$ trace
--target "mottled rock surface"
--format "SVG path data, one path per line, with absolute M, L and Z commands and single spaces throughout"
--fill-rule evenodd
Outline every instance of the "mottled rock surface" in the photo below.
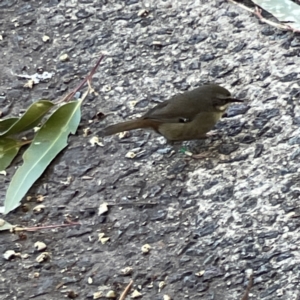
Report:
M 34 101 L 41 98 L 54 100 L 76 86 L 94 65 L 101 52 L 105 57 L 94 77 L 93 86 L 100 95 L 88 97 L 83 106 L 81 123 L 76 135 L 69 138 L 69 147 L 62 152 L 30 190 L 28 195 L 44 195 L 45 210 L 38 215 L 18 209 L 5 217 L 8 222 L 25 226 L 61 224 L 68 218 L 80 222 L 82 226 L 26 232 L 26 237 L 0 232 L 0 299 L 63 299 L 73 291 L 78 294 L 78 299 L 92 299 L 95 292 L 114 290 L 119 297 L 131 278 L 144 299 L 163 299 L 165 294 L 176 300 L 193 299 L 239 300 L 248 282 L 248 270 L 254 272 L 254 285 L 250 292 L 250 299 L 298 299 L 300 274 L 299 239 L 300 211 L 299 207 L 300 185 L 299 181 L 300 139 L 299 37 L 290 32 L 283 32 L 258 21 L 256 17 L 236 6 L 220 0 L 205 1 L 71 0 L 29 1 L 8 0 L 0 2 L 0 47 L 1 51 L 0 104 L 4 115 L 19 115 Z M 218 134 L 204 141 L 184 143 L 183 146 L 196 153 L 209 152 L 207 158 L 195 160 L 180 151 L 181 145 L 170 146 L 154 132 L 134 131 L 122 139 L 117 136 L 105 138 L 103 147 L 90 145 L 89 139 L 107 124 L 140 115 L 154 105 L 181 91 L 190 89 L 206 82 L 215 82 L 227 88 L 237 97 L 247 99 L 243 106 L 234 105 L 216 127 Z M 38 68 L 54 73 L 53 79 L 28 89 L 23 87 L 26 81 L 16 76 L 22 74 L 34 74 Z M 19 157 L 7 171 L 7 177 L 0 175 L 0 202 L 4 199 L 5 191 L 16 168 L 22 161 Z M 39 264 L 34 246 L 35 241 L 44 241 L 51 257 Z M 15 258 L 7 262 L 2 255 L 7 249 L 29 255 L 27 259 Z M 108 202 L 108 214 L 98 216 L 98 206 Z M 100 112 L 114 114 L 99 122 L 95 116 Z M 110 238 L 104 245 L 99 241 L 99 232 Z M 146 244 L 152 246 L 148 254 L 143 254 L 141 248 Z M 125 277 L 121 271 L 126 267 L 132 267 L 132 272 Z M 91 132 L 88 137 L 83 136 L 83 130 L 89 126 Z M 60 61 L 62 54 L 68 54 L 70 60 Z M 132 159 L 124 157 L 131 151 L 136 155 Z M 49 41 L 43 42 L 43 35 L 50 37 Z

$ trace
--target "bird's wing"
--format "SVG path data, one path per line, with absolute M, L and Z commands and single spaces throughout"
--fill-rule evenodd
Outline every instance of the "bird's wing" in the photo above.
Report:
M 157 105 L 146 113 L 142 118 L 147 119 L 154 119 L 161 122 L 166 123 L 183 123 L 191 121 L 197 113 L 194 106 L 187 106 L 186 103 L 188 99 L 179 94 L 164 102 Z

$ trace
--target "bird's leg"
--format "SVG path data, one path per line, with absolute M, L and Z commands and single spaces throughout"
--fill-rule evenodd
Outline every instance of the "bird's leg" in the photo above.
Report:
M 167 138 L 166 143 L 167 144 L 171 146 L 174 146 L 175 145 L 175 141 L 169 140 Z

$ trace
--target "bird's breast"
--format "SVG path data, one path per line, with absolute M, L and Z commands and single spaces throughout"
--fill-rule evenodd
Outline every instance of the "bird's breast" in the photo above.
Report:
M 221 118 L 222 114 L 221 112 L 202 112 L 195 116 L 191 122 L 181 123 L 163 123 L 159 125 L 158 132 L 164 136 L 169 140 L 176 141 L 187 140 L 200 139 L 205 138 L 206 133 L 211 130 L 220 118 Z

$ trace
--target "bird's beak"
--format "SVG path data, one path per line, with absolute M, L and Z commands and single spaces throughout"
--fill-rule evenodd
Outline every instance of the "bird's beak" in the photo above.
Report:
M 241 103 L 245 101 L 243 100 L 237 99 L 230 97 L 232 96 L 227 96 L 220 94 L 218 96 L 217 94 L 217 99 L 224 100 L 228 103 L 231 103 L 236 102 Z
M 228 103 L 237 102 L 241 103 L 245 101 L 243 100 L 232 98 L 227 98 L 226 101 L 227 99 Z

